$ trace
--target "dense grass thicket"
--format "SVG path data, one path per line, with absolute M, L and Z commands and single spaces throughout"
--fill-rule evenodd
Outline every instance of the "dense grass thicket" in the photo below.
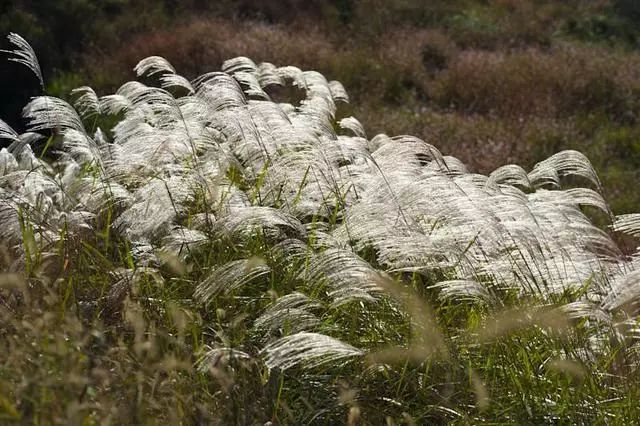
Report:
M 620 424 L 639 418 L 638 257 L 620 248 L 612 236 L 625 236 L 631 247 L 640 232 L 640 214 L 614 215 L 604 197 L 603 187 L 588 159 L 578 151 L 560 151 L 527 170 L 515 165 L 503 165 L 487 175 L 470 173 L 462 162 L 414 136 L 370 135 L 355 117 L 337 118 L 349 99 L 343 85 L 318 73 L 239 57 L 225 61 L 221 69 L 190 80 L 180 75 L 166 59 L 151 55 L 134 68 L 141 81 L 126 82 L 114 94 L 101 96 L 87 86 L 73 90 L 73 104 L 46 94 L 33 98 L 23 111 L 27 129 L 22 135 L 0 121 L 0 136 L 10 144 L 0 151 L 0 262 L 0 417 L 3 422 L 78 424 L 236 424 L 322 424 L 529 423 Z M 27 66 L 46 88 L 34 51 L 20 36 L 12 33 L 10 58 Z

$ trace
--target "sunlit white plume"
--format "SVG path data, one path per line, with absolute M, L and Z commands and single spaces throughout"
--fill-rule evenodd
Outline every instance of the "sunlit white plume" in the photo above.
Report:
M 27 41 L 19 35 L 15 33 L 10 33 L 7 37 L 10 43 L 16 46 L 16 49 L 12 50 L 0 50 L 2 52 L 10 54 L 9 60 L 23 65 L 30 69 L 35 74 L 39 81 L 41 88 L 45 87 L 42 74 L 38 59 L 33 49 Z
M 6 139 L 12 141 L 18 141 L 19 139 L 17 132 L 11 128 L 8 124 L 1 120 L 0 121 L 0 139 Z
M 301 332 L 283 338 L 267 346 L 262 350 L 265 355 L 265 363 L 270 369 L 279 368 L 283 370 L 302 364 L 310 368 L 363 355 L 363 352 L 352 346 L 338 340 L 325 335 L 315 333 Z

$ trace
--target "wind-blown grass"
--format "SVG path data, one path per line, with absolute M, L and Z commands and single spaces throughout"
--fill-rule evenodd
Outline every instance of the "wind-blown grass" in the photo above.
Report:
M 611 213 L 598 178 L 587 158 L 577 151 L 562 151 L 527 171 L 515 165 L 504 166 L 487 176 L 469 173 L 463 163 L 417 137 L 377 135 L 370 138 L 357 118 L 335 120 L 339 104 L 349 99 L 343 86 L 319 73 L 238 58 L 225 62 L 223 69 L 187 81 L 162 57 L 150 57 L 139 62 L 135 73 L 160 87 L 128 81 L 114 94 L 99 97 L 90 87 L 77 88 L 75 106 L 45 95 L 34 98 L 24 110 L 29 130 L 21 136 L 0 121 L 0 136 L 12 143 L 0 152 L 0 232 L 4 245 L 0 320 L 3 324 L 0 378 L 0 413 L 16 421 L 146 421 L 323 423 L 528 422 L 617 422 L 637 416 L 637 304 L 640 291 L 637 255 L 624 255 L 610 235 L 614 231 L 593 225 L 592 214 L 609 221 Z M 274 86 L 295 86 L 306 94 L 299 103 L 277 103 L 268 94 Z M 612 229 L 637 236 L 637 217 L 628 215 L 613 219 Z M 33 153 L 32 141 L 49 137 L 47 152 Z

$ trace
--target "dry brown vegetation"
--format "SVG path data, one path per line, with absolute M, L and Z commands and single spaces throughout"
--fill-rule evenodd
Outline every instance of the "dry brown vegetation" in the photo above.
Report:
M 619 53 L 600 48 L 563 44 L 544 50 L 531 48 L 523 51 L 503 52 L 467 51 L 457 56 L 449 65 L 448 69 L 436 78 L 434 84 L 434 99 L 442 106 L 473 113 L 494 114 L 504 117 L 540 116 L 545 117 L 568 117 L 582 112 L 603 111 L 617 120 L 632 119 L 637 115 L 637 102 L 640 79 L 640 56 L 635 53 Z

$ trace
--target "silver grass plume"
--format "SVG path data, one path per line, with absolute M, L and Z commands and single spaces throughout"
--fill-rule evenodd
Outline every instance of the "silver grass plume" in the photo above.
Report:
M 260 85 L 264 88 L 273 85 L 279 86 L 283 86 L 285 83 L 282 77 L 278 74 L 277 69 L 273 64 L 265 62 L 260 64 L 258 68 L 258 80 Z
M 222 294 L 229 294 L 250 283 L 250 282 L 266 275 L 271 271 L 270 267 L 258 259 L 251 258 L 232 261 L 214 270 L 200 283 L 197 286 L 194 293 L 194 297 L 201 302 L 206 304 L 212 302 L 215 297 Z
M 207 372 L 212 368 L 228 367 L 232 362 L 237 365 L 241 365 L 248 362 L 252 359 L 249 354 L 236 348 L 224 347 L 206 347 L 201 356 L 199 356 L 196 362 L 196 366 L 199 371 L 205 373 Z
M 366 134 L 362 125 L 355 117 L 347 117 L 340 120 L 338 124 L 342 129 L 349 130 L 357 137 L 366 138 Z
M 162 251 L 170 253 L 177 256 L 183 256 L 200 247 L 205 244 L 208 240 L 207 236 L 203 233 L 199 231 L 183 227 L 175 227 L 162 241 Z
M 164 58 L 159 56 L 152 56 L 141 60 L 134 68 L 137 76 L 149 75 L 150 76 L 159 73 L 170 73 L 175 74 L 175 70 L 173 66 Z
M 77 95 L 74 105 L 76 109 L 82 117 L 89 118 L 100 114 L 100 104 L 98 96 L 92 88 L 87 86 L 84 86 L 71 90 L 71 95 Z
M 343 86 L 339 81 L 333 81 L 328 82 L 330 92 L 335 101 L 338 101 L 348 103 L 349 101 L 349 97 L 347 92 Z
M 307 330 L 312 329 L 320 324 L 320 319 L 312 312 L 321 306 L 318 302 L 299 292 L 294 292 L 279 298 L 271 305 L 264 312 L 254 323 L 254 328 L 263 332 L 272 332 L 278 330 L 286 330 L 290 333 L 294 333 Z
M 640 213 L 631 213 L 633 214 L 628 214 L 616 216 L 614 222 L 612 226 L 613 230 L 627 234 L 633 236 L 640 237 Z
M 640 307 L 640 270 L 636 270 L 618 278 L 612 285 L 611 292 L 602 300 L 601 305 L 604 310 L 609 311 L 614 311 L 624 306 L 629 313 L 637 312 Z
M 322 334 L 305 332 L 302 332 L 284 337 L 268 345 L 261 351 L 264 356 L 264 361 L 266 365 L 270 370 L 277 368 L 284 370 L 294 367 L 298 365 L 302 365 L 306 368 L 313 368 L 328 364 L 335 364 L 341 361 L 344 362 L 350 358 L 359 357 L 365 354 L 363 351 L 339 340 Z
M 23 109 L 23 117 L 28 120 L 29 131 L 33 132 L 38 131 L 58 128 L 62 130 L 72 129 L 86 134 L 82 121 L 74 108 L 66 102 L 59 98 L 48 96 L 40 96 L 32 99 Z
M 583 154 L 574 150 L 565 150 L 553 155 L 547 159 L 537 164 L 529 175 L 529 179 L 535 187 L 539 187 L 550 183 L 555 186 L 559 186 L 558 177 L 568 176 L 570 175 L 582 177 L 593 184 L 600 193 L 602 186 L 596 173 L 587 157 Z
M 527 172 L 521 167 L 517 165 L 506 165 L 497 169 L 490 174 L 487 184 L 502 184 L 521 187 L 527 189 L 531 189 L 531 184 Z
M 338 306 L 353 301 L 360 300 L 375 302 L 381 290 L 377 283 L 380 279 L 379 272 L 374 269 L 365 261 L 351 251 L 330 248 L 312 257 L 306 269 L 300 273 L 299 277 L 310 285 L 319 288 L 326 286 L 328 297 L 333 301 L 332 306 Z
M 10 127 L 7 123 L 2 120 L 0 120 L 0 139 L 6 139 L 10 140 L 14 142 L 19 140 L 19 138 L 17 132 Z
M 463 301 L 482 301 L 491 303 L 495 303 L 496 299 L 484 285 L 474 280 L 449 280 L 440 282 L 430 287 L 439 289 L 439 298 L 444 300 Z
M 151 76 L 157 74 L 161 74 L 160 78 L 161 86 L 166 89 L 172 87 L 180 87 L 187 90 L 189 94 L 193 94 L 195 91 L 190 82 L 184 77 L 177 74 L 175 69 L 165 58 L 158 56 L 151 56 L 140 61 L 134 68 L 134 70 L 139 77 L 144 75 Z
M 14 156 L 5 148 L 0 149 L 0 176 L 4 176 L 16 171 L 19 167 L 18 163 Z
M 34 50 L 26 40 L 16 33 L 10 33 L 7 37 L 10 43 L 16 46 L 17 48 L 13 50 L 0 50 L 2 52 L 14 55 L 8 59 L 23 65 L 30 69 L 36 76 L 40 84 L 41 89 L 44 89 L 44 83 L 40 65 Z
M 222 71 L 232 75 L 238 72 L 242 72 L 255 73 L 258 69 L 255 63 L 250 59 L 246 57 L 241 56 L 235 58 L 229 59 L 223 62 L 222 67 Z
M 246 207 L 236 208 L 229 212 L 229 214 L 221 218 L 216 222 L 214 231 L 225 235 L 248 236 L 258 229 L 270 236 L 280 238 L 289 234 L 299 237 L 304 236 L 306 233 L 302 225 L 299 220 L 284 212 L 274 208 L 254 206 L 256 207 Z
M 182 76 L 177 74 L 167 73 L 160 77 L 161 84 L 163 88 L 179 87 L 184 89 L 191 95 L 196 92 L 189 80 Z

